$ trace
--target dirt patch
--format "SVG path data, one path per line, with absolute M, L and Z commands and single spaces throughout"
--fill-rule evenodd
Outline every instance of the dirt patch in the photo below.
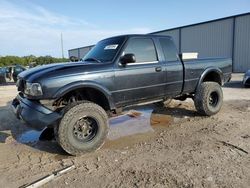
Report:
M 47 184 L 43 187 L 152 187 L 250 187 L 250 159 L 249 155 L 250 149 L 250 89 L 242 88 L 240 82 L 241 76 L 236 75 L 233 79 L 233 86 L 227 85 L 224 89 L 225 101 L 221 112 L 212 117 L 202 117 L 197 114 L 191 100 L 183 102 L 173 101 L 169 108 L 161 108 L 151 105 L 132 109 L 141 112 L 134 117 L 125 116 L 119 119 L 112 119 L 112 131 L 104 147 L 96 152 L 77 157 L 68 156 L 54 141 L 39 141 L 21 144 L 19 138 L 30 130 L 23 124 L 16 120 L 8 105 L 10 100 L 16 95 L 15 86 L 0 86 L 0 184 L 6 187 L 16 187 L 29 183 L 65 166 L 75 164 L 76 169 L 66 174 L 62 177 Z

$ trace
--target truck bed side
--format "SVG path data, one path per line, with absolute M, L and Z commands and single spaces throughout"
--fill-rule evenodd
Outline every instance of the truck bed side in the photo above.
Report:
M 227 58 L 208 58 L 206 59 L 199 59 L 184 61 L 184 81 L 183 94 L 189 93 L 193 93 L 195 90 L 199 82 L 202 78 L 203 74 L 207 74 L 211 71 L 216 71 L 220 73 L 222 81 L 222 85 L 230 80 L 232 71 L 232 60 Z

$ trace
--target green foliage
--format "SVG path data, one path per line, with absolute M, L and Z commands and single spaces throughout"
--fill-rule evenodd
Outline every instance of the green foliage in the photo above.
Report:
M 1 67 L 18 64 L 19 65 L 27 66 L 31 64 L 31 63 L 37 65 L 47 64 L 54 63 L 64 62 L 68 62 L 69 60 L 65 58 L 57 58 L 49 56 L 42 56 L 38 57 L 31 55 L 29 56 L 25 56 L 21 57 L 15 56 L 3 56 L 5 57 L 0 56 L 0 67 Z

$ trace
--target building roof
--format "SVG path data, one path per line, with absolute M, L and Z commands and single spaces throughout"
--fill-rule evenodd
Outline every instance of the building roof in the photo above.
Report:
M 198 25 L 209 23 L 223 20 L 237 17 L 241 16 L 250 15 L 250 12 L 245 13 L 241 14 L 225 17 L 221 18 L 207 21 L 203 22 L 201 22 L 193 24 L 186 25 L 178 27 L 171 28 L 163 30 L 157 31 L 150 33 L 147 34 L 147 35 L 160 33 L 161 32 L 171 31 L 172 30 L 184 28 Z M 87 46 L 71 49 L 68 51 L 74 50 L 78 50 L 76 49 L 91 47 L 96 46 L 94 45 L 91 45 Z M 129 35 L 119 35 L 122 36 L 141 36 L 146 34 L 131 34 Z M 112 38 L 114 37 L 109 37 Z
M 88 45 L 90 46 L 85 46 L 76 48 L 70 49 L 67 51 L 77 50 L 81 48 L 89 48 L 87 47 L 91 48 L 96 45 Z
M 237 17 L 241 16 L 250 15 L 250 12 L 248 12 L 246 13 L 241 14 L 225 17 L 221 18 L 207 21 L 203 22 L 201 22 L 193 24 L 186 25 L 172 28 L 167 29 L 158 31 L 156 31 L 148 34 L 156 34 L 161 32 L 170 31 L 172 30 L 184 28 L 198 25 L 209 23 L 223 20 Z

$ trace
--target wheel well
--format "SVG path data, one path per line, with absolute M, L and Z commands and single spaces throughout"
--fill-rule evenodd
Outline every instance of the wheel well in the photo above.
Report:
M 58 103 L 66 105 L 71 102 L 79 101 L 83 100 L 87 100 L 95 103 L 102 107 L 105 111 L 111 110 L 108 99 L 107 98 L 102 92 L 96 89 L 88 87 L 84 88 L 82 88 L 73 90 L 67 93 L 59 99 L 57 100 L 57 104 Z
M 209 72 L 203 79 L 202 82 L 211 82 L 209 81 L 214 82 L 215 82 L 221 85 L 222 85 L 222 82 L 220 74 L 214 71 L 211 71 L 213 72 Z

